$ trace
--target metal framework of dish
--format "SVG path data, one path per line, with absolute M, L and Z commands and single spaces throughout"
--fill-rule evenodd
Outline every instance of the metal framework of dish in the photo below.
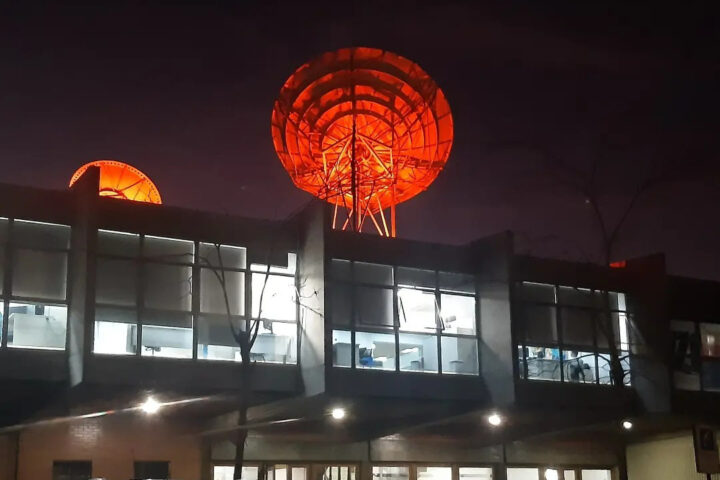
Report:
M 158 204 L 162 203 L 158 189 L 148 176 L 136 168 L 125 163 L 113 160 L 97 160 L 81 166 L 73 175 L 68 186 L 73 185 L 89 167 L 95 166 L 100 167 L 99 195 L 119 199 Z
M 371 48 L 357 47 L 326 53 L 298 68 L 285 83 L 274 106 L 271 129 L 275 149 L 282 163 L 296 186 L 334 205 L 333 228 L 361 231 L 365 227 L 387 237 L 396 235 L 395 205 L 423 192 L 436 178 L 448 160 L 453 140 L 453 122 L 449 105 L 443 93 L 430 76 L 412 61 L 391 52 Z M 390 220 L 385 219 L 388 208 Z

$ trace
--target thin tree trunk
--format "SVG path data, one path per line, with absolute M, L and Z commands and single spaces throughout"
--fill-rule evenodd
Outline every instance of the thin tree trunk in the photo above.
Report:
M 233 476 L 234 480 L 240 480 L 242 477 L 242 473 L 244 461 L 244 455 L 247 437 L 248 437 L 248 431 L 246 427 L 247 419 L 247 402 L 245 401 L 243 395 L 238 410 L 238 427 L 236 438 L 235 463 L 234 468 L 234 474 Z
M 251 390 L 251 385 L 252 375 L 251 373 L 252 365 L 248 351 L 247 354 L 242 353 L 241 382 L 242 380 L 241 393 L 238 408 L 238 428 L 236 438 L 235 461 L 233 479 L 238 480 L 242 479 L 242 473 L 244 461 L 246 443 L 248 435 L 247 425 L 249 404 L 249 397 Z
M 620 358 L 620 353 L 617 346 L 617 340 L 614 329 L 614 323 L 610 305 L 610 297 L 609 293 L 606 289 L 603 293 L 603 311 L 604 333 L 608 342 L 608 347 L 610 355 L 610 372 L 613 385 L 617 388 L 623 388 L 625 375 Z

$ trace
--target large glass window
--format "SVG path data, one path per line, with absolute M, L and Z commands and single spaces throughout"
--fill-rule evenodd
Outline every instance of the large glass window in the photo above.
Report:
M 333 332 L 333 365 L 339 367 L 370 368 L 411 372 L 478 375 L 479 370 L 475 283 L 471 275 L 349 261 L 334 258 L 330 264 L 328 284 L 328 303 L 332 324 L 337 327 Z
M 410 470 L 408 466 L 402 466 L 382 465 L 380 466 L 372 466 L 372 472 L 373 480 L 409 480 L 410 474 Z
M 710 323 L 701 323 L 686 321 L 672 321 L 671 326 L 674 340 L 673 359 L 673 378 L 675 388 L 686 390 L 720 391 L 720 324 Z
M 99 230 L 97 238 L 96 284 L 96 298 L 93 351 L 98 354 L 131 355 L 138 352 L 138 339 L 140 324 L 138 316 L 139 306 L 141 273 L 140 246 L 140 235 L 122 232 Z
M 675 388 L 686 390 L 700 390 L 701 357 L 700 352 L 700 336 L 697 323 L 686 321 L 672 321 L 671 326 L 673 337 L 673 360 L 672 358 L 673 379 Z
M 246 248 L 240 247 L 100 230 L 98 234 L 98 251 L 96 297 L 95 352 L 109 354 L 136 354 L 145 356 L 235 361 L 241 361 L 240 348 L 233 333 L 257 324 L 257 336 L 250 356 L 252 361 L 290 364 L 297 362 L 297 309 L 295 282 L 296 257 L 289 253 L 287 266 L 252 264 L 248 269 Z M 193 329 L 197 330 L 197 345 L 193 347 Z
M 213 468 L 213 475 L 212 480 L 233 480 L 234 470 L 234 466 L 221 466 L 215 465 Z M 256 466 L 242 466 L 242 480 L 258 480 L 258 476 L 259 468 Z
M 416 476 L 417 480 L 452 480 L 452 468 L 443 466 L 416 466 Z
M 356 472 L 357 468 L 353 465 L 330 465 L 325 467 L 324 472 L 323 470 L 322 480 L 356 480 Z
M 521 379 L 559 381 L 575 383 L 612 384 L 610 349 L 608 339 L 613 337 L 624 374 L 625 385 L 630 383 L 630 366 L 628 320 L 625 294 L 529 282 L 521 282 L 515 286 L 513 307 L 518 343 L 518 360 Z
M 0 219 L 0 271 L 3 275 L 7 264 L 11 264 L 10 286 L 8 292 L 2 287 L 2 314 L 0 321 L 3 331 L 2 344 L 15 348 L 49 349 L 62 350 L 66 348 L 67 326 L 67 282 L 69 247 L 71 230 L 69 226 L 16 219 L 14 220 Z M 10 261 L 5 259 L 8 241 L 10 245 Z
M 8 327 L 8 346 L 13 347 L 63 350 L 66 344 L 67 306 L 63 305 L 52 305 L 33 303 L 22 303 L 10 302 L 9 306 Z
M 287 267 L 282 267 L 263 264 L 251 264 L 252 278 L 251 284 L 252 292 L 252 306 L 253 318 L 260 322 L 257 337 L 252 349 L 251 358 L 256 361 L 275 363 L 296 363 L 297 351 L 297 325 L 296 321 L 298 304 L 295 274 L 296 270 L 296 255 L 291 253 L 287 257 Z
M 489 467 L 459 467 L 458 472 L 458 480 L 493 480 L 493 469 Z

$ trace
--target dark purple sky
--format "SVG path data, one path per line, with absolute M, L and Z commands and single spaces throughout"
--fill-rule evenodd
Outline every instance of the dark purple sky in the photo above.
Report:
M 0 12 L 0 181 L 63 189 L 76 167 L 95 158 L 116 158 L 140 168 L 156 182 L 167 204 L 252 216 L 282 218 L 302 206 L 309 196 L 295 189 L 276 157 L 270 139 L 270 115 L 275 95 L 294 69 L 318 53 L 352 45 L 367 45 L 391 50 L 417 62 L 432 75 L 450 100 L 455 122 L 455 143 L 447 167 L 427 192 L 398 207 L 399 236 L 460 244 L 505 229 L 515 230 L 520 251 L 571 258 L 597 256 L 595 224 L 582 197 L 566 189 L 533 151 L 498 146 L 543 144 L 572 165 L 582 166 L 600 152 L 612 158 L 603 164 L 604 200 L 611 220 L 630 191 L 632 180 L 645 163 L 661 157 L 688 160 L 689 167 L 677 172 L 677 182 L 663 185 L 640 202 L 622 235 L 617 257 L 666 251 L 671 272 L 720 279 L 720 188 L 717 143 L 720 75 L 718 17 L 703 3 L 627 7 L 626 2 L 393 2 L 236 2 L 228 5 L 214 2 L 136 2 L 114 7 L 21 2 Z

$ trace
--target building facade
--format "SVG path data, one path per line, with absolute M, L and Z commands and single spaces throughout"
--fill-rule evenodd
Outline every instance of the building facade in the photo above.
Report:
M 284 222 L 271 222 L 98 197 L 98 170 L 91 167 L 68 191 L 49 191 L 8 185 L 0 186 L 0 217 L 2 317 L 0 376 L 5 387 L 0 402 L 0 480 L 110 478 L 231 479 L 238 430 L 248 429 L 243 478 L 278 480 L 574 480 L 670 478 L 697 478 L 691 435 L 694 424 L 716 426 L 720 371 L 720 284 L 667 275 L 662 255 L 626 261 L 621 269 L 515 255 L 510 232 L 457 247 L 334 231 L 324 205 L 313 204 Z M 250 369 L 244 370 L 235 330 L 255 328 Z M 150 396 L 160 405 L 153 415 L 139 408 Z M 240 401 L 250 404 L 247 422 L 237 421 Z M 341 408 L 346 417 L 333 419 L 332 410 Z

